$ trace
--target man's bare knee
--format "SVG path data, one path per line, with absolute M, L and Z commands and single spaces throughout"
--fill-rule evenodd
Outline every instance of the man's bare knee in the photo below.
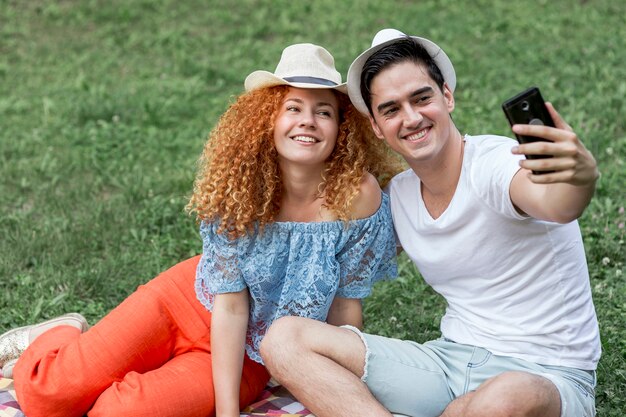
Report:
M 304 358 L 310 361 L 312 356 L 317 356 L 334 362 L 360 377 L 363 373 L 365 358 L 365 347 L 360 337 L 351 330 L 343 329 L 321 322 L 306 318 L 296 317 L 282 317 L 274 322 L 266 334 L 260 346 L 260 353 L 267 368 L 274 377 L 280 380 L 282 375 L 297 367 Z
M 506 417 L 558 416 L 560 412 L 560 397 L 557 389 L 552 382 L 543 377 L 525 372 L 510 371 L 501 374 L 485 382 L 472 396 L 467 402 L 463 416 L 479 416 L 486 415 Z
M 280 363 L 288 362 L 291 356 L 295 354 L 302 348 L 299 343 L 302 339 L 301 334 L 307 320 L 300 317 L 286 316 L 278 319 L 271 325 L 261 342 L 259 352 L 266 366 L 272 374 L 280 372 L 276 365 Z
M 293 341 L 298 340 L 297 335 L 298 330 L 301 328 L 297 323 L 303 320 L 301 317 L 285 316 L 274 321 L 266 333 L 261 343 L 260 348 L 261 354 L 262 356 L 265 350 L 265 353 L 271 354 L 270 348 L 276 345 L 281 345 L 288 341 Z

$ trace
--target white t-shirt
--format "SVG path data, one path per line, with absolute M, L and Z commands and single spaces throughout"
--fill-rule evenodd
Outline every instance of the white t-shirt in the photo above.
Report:
M 421 196 L 419 179 L 411 169 L 394 177 L 389 186 L 394 224 L 399 242 L 417 267 L 428 284 L 448 301 L 446 311 L 441 321 L 442 336 L 460 343 L 483 347 L 495 354 L 520 358 L 537 363 L 595 370 L 600 356 L 600 345 L 598 325 L 592 298 L 583 243 L 577 221 L 566 224 L 547 222 L 521 215 L 513 207 L 509 194 L 510 182 L 519 168 L 518 159 L 510 150 L 517 143 L 511 139 L 492 135 L 466 136 L 462 173 L 454 195 L 449 205 L 439 218 L 433 219 L 427 211 Z

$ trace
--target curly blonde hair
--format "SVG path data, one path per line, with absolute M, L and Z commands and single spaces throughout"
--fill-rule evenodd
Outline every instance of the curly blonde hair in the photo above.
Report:
M 278 110 L 289 88 L 285 86 L 276 86 L 252 91 L 239 96 L 221 117 L 209 137 L 199 161 L 199 170 L 194 185 L 194 192 L 187 206 L 188 211 L 195 213 L 199 221 L 220 221 L 218 232 L 236 238 L 251 232 L 256 223 L 261 231 L 264 225 L 273 222 L 280 208 L 282 186 L 277 153 L 274 143 L 273 130 Z M 337 92 L 340 114 L 338 136 L 335 148 L 329 157 L 320 188 L 324 195 L 326 207 L 341 220 L 350 220 L 350 210 L 365 172 L 371 172 L 383 187 L 402 167 L 400 161 L 390 153 L 385 144 L 374 136 L 370 129 L 368 120 L 353 107 L 346 95 Z

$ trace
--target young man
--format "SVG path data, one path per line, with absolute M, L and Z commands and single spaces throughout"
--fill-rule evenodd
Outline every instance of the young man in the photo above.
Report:
M 260 349 L 270 372 L 318 416 L 389 416 L 391 412 L 414 416 L 490 416 L 590 417 L 594 415 L 595 369 L 600 356 L 599 335 L 578 219 L 592 197 L 598 172 L 594 158 L 551 105 L 546 105 L 557 127 L 514 125 L 513 132 L 551 140 L 520 145 L 508 138 L 491 135 L 473 136 L 461 134 L 450 116 L 455 106 L 453 93 L 456 81 L 454 69 L 446 54 L 431 41 L 389 29 L 378 32 L 371 47 L 354 61 L 347 76 L 350 96 L 357 109 L 369 116 L 374 132 L 406 160 L 411 169 L 394 178 L 389 187 L 397 239 L 427 281 L 449 304 L 441 321 L 442 339 L 421 344 L 359 333 L 355 328 L 339 328 L 305 319 L 290 317 L 274 323 Z M 544 159 L 525 159 L 523 154 L 552 155 Z

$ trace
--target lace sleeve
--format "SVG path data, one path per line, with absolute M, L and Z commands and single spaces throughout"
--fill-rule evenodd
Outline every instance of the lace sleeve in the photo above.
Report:
M 238 253 L 239 239 L 231 240 L 227 237 L 216 232 L 217 224 L 203 222 L 200 227 L 200 232 L 203 242 L 203 254 L 197 268 L 195 286 L 197 297 L 207 309 L 212 310 L 215 294 L 242 291 L 246 286 L 239 265 L 239 258 Z
M 377 281 L 384 279 L 394 279 L 397 275 L 395 240 L 388 195 L 383 195 L 381 206 L 377 212 L 369 218 L 356 221 L 350 224 L 351 232 L 347 243 L 339 254 L 338 259 L 340 267 L 340 281 L 337 296 L 348 298 L 364 298 L 370 294 L 372 285 Z

